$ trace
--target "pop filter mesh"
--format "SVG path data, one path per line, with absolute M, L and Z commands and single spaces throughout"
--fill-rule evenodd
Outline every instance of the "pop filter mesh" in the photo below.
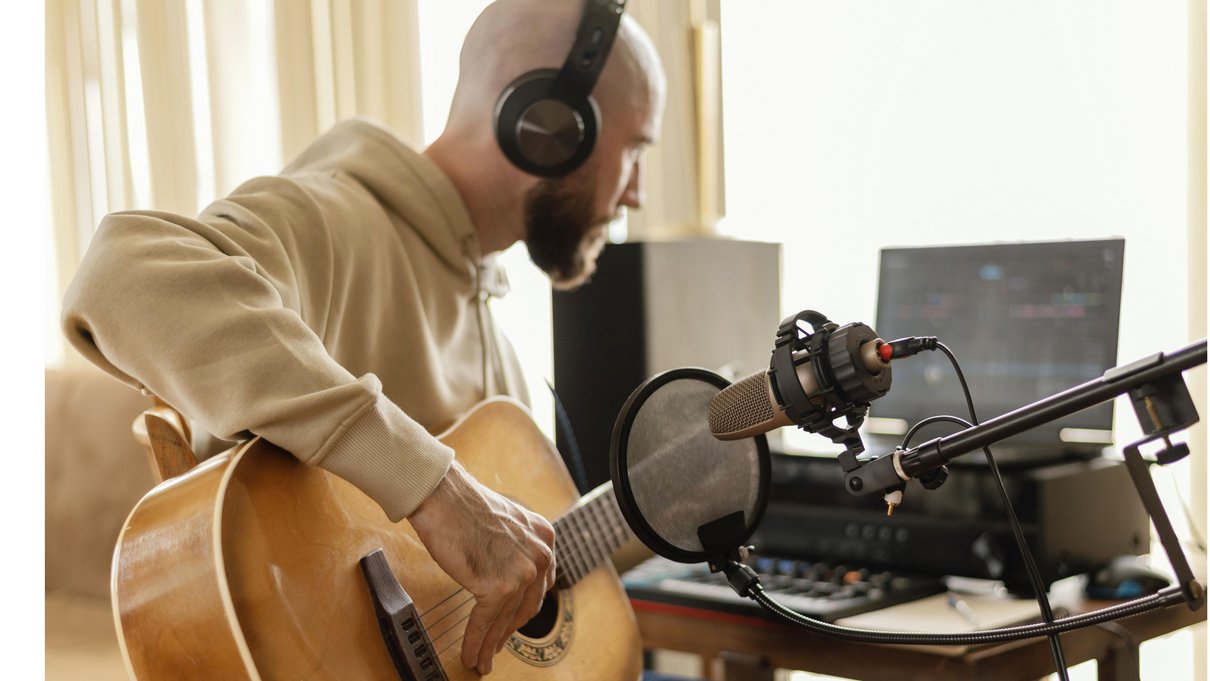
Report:
M 684 551 L 701 552 L 705 550 L 698 536 L 699 526 L 738 511 L 743 511 L 745 527 L 753 527 L 761 500 L 761 475 L 760 454 L 754 437 L 724 442 L 712 436 L 707 419 L 710 400 L 721 391 L 719 387 L 699 379 L 677 378 L 658 387 L 637 409 L 625 445 L 625 469 L 635 506 L 652 530 L 667 543 Z

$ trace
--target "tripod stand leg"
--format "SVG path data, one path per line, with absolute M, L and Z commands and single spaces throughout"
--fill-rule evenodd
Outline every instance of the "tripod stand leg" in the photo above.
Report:
M 1139 450 L 1140 442 L 1125 447 L 1123 451 L 1126 465 L 1141 500 L 1154 526 L 1179 582 L 1186 601 L 1191 610 L 1201 608 L 1205 601 L 1204 590 L 1194 577 L 1187 559 L 1160 500 L 1149 471 L 1147 462 L 1143 460 Z

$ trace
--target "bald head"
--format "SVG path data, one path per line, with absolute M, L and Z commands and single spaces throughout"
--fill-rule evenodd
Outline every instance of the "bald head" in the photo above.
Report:
M 492 132 L 492 112 L 499 96 L 510 83 L 522 74 L 535 69 L 561 67 L 571 47 L 584 5 L 582 0 L 498 0 L 484 10 L 466 36 L 460 58 L 460 72 L 446 131 L 470 137 L 490 136 Z M 658 54 L 649 38 L 632 18 L 624 14 L 617 36 L 592 95 L 601 108 L 604 125 L 618 116 L 661 106 L 665 85 Z
M 445 131 L 423 152 L 449 177 L 465 202 L 484 254 L 500 251 L 523 239 L 533 260 L 559 284 L 574 285 L 590 274 L 609 222 L 628 210 L 641 208 L 643 151 L 658 139 L 665 95 L 665 79 L 656 48 L 637 22 L 625 14 L 592 93 L 601 113 L 601 125 L 590 155 L 582 164 L 560 177 L 549 178 L 531 174 L 509 160 L 496 139 L 493 119 L 497 101 L 511 83 L 532 70 L 561 68 L 569 53 L 584 9 L 584 0 L 497 0 L 480 15 L 465 38 L 460 60 L 460 74 Z

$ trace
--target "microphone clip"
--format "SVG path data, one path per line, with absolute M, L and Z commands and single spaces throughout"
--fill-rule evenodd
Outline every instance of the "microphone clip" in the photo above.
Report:
M 839 459 L 846 472 L 858 466 L 856 457 L 866 450 L 858 431 L 867 415 L 870 401 L 885 394 L 890 384 L 889 366 L 875 374 L 864 368 L 860 360 L 861 345 L 868 342 L 881 342 L 866 324 L 856 323 L 839 326 L 817 310 L 805 310 L 782 321 L 779 327 L 770 364 L 770 385 L 787 416 L 800 429 L 819 434 L 846 448 Z M 810 372 L 809 381 L 800 375 L 799 371 Z M 838 426 L 835 421 L 844 417 L 845 427 Z

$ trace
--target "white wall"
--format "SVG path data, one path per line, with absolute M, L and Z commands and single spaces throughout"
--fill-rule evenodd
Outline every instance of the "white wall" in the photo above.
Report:
M 732 236 L 784 242 L 783 305 L 787 314 L 811 306 L 838 321 L 873 321 L 878 250 L 884 246 L 1123 236 L 1126 240 L 1121 362 L 1187 343 L 1186 182 L 1186 6 L 1177 2 L 1033 1 L 972 2 L 929 0 L 837 3 L 795 0 L 766 0 L 757 4 L 724 0 L 722 7 L 727 218 L 721 229 Z M 1118 410 L 1123 437 L 1138 431 L 1132 417 Z
M 914 0 L 910 1 L 722 0 L 723 90 L 727 217 L 721 231 L 739 238 L 778 241 L 784 243 L 783 313 L 810 307 L 826 312 L 834 321 L 873 321 L 879 248 L 889 246 L 1124 236 L 1126 252 L 1119 364 L 1188 343 L 1190 267 L 1205 269 L 1205 256 L 1188 258 L 1187 204 L 1187 2 L 1132 0 Z M 1204 650 L 1204 632 L 1185 632 L 1143 648 L 1143 677 L 1194 678 L 1190 651 L 1195 634 Z M 1174 489 L 1188 501 L 1188 460 L 1154 476 L 1180 534 L 1189 537 Z M 1118 399 L 1116 417 L 1119 443 L 1135 438 L 1140 430 L 1124 399 Z

